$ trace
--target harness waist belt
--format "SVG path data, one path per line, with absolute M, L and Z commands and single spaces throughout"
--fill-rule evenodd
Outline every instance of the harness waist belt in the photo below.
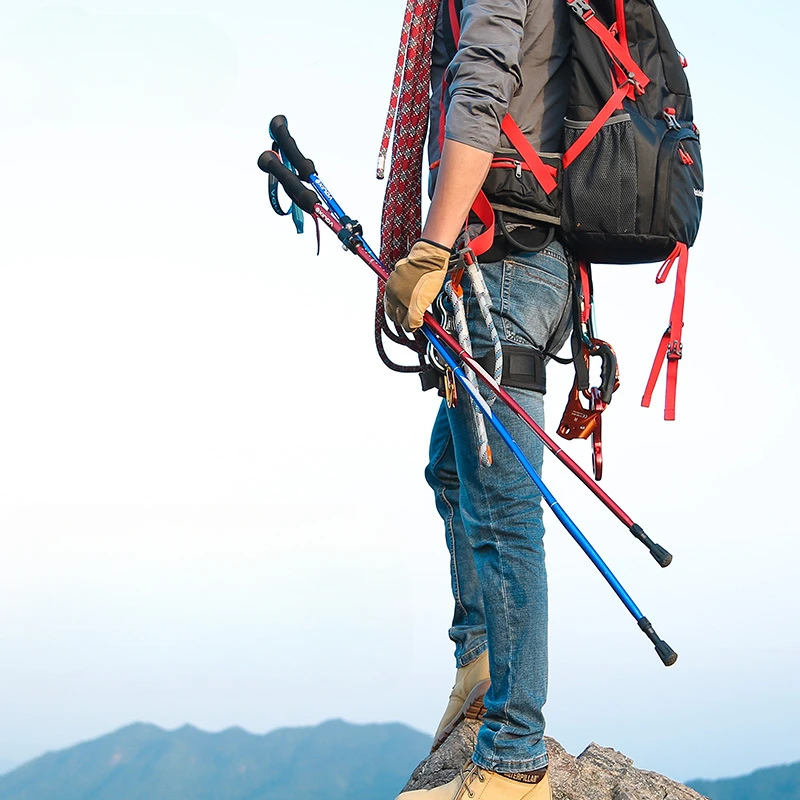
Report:
M 546 394 L 546 381 L 545 358 L 543 354 L 534 348 L 502 343 L 503 357 L 503 370 L 500 384 L 506 388 L 517 388 L 530 390 Z M 490 375 L 494 373 L 495 357 L 493 351 L 475 359 Z

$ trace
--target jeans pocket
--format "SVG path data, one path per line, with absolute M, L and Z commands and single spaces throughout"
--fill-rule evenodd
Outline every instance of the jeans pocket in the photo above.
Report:
M 564 321 L 570 316 L 569 299 L 569 270 L 561 247 L 552 246 L 537 254 L 516 254 L 505 259 L 503 263 L 501 316 L 504 336 L 508 342 L 532 347 L 549 353 L 554 346 L 563 344 L 567 328 Z M 561 338 L 561 342 L 555 342 L 554 337 Z

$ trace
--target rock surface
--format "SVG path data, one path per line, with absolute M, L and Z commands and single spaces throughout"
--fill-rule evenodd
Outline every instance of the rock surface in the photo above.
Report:
M 592 744 L 578 757 L 571 756 L 554 739 L 546 738 L 549 760 L 553 800 L 704 800 L 702 796 L 691 789 L 656 773 L 635 769 L 632 760 L 617 751 Z M 467 720 L 457 727 L 441 747 L 422 762 L 413 773 L 404 791 L 431 788 L 449 782 L 471 756 L 480 723 Z

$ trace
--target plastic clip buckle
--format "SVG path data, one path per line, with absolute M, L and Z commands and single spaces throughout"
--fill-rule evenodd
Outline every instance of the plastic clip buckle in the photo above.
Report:
M 586 21 L 595 16 L 595 13 L 587 0 L 567 0 L 570 7 L 582 19 Z
M 676 110 L 673 108 L 665 108 L 663 112 L 663 117 L 667 123 L 669 128 L 673 130 L 681 130 L 682 127 L 679 123 L 676 116 Z
M 645 94 L 645 89 L 642 85 L 636 78 L 634 73 L 630 72 L 628 75 L 628 82 L 635 90 L 636 94 L 641 95 Z

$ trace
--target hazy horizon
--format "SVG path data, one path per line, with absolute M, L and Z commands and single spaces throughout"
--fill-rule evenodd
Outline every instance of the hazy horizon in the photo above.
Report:
M 0 758 L 18 763 L 143 719 L 171 730 L 190 720 L 199 728 L 264 731 L 343 717 L 355 722 L 400 721 L 418 730 L 433 731 L 445 705 L 455 666 L 447 632 L 452 614 L 446 546 L 423 473 L 437 400 L 412 378 L 385 371 L 372 345 L 375 281 L 366 268 L 324 231 L 319 259 L 312 224 L 303 238 L 269 209 L 267 179 L 256 167 L 272 116 L 281 113 L 328 186 L 377 246 L 383 189 L 374 177 L 404 3 L 310 1 L 276 8 L 249 0 L 81 0 L 69 4 L 0 2 L 0 142 L 2 155 L 0 265 Z M 739 0 L 725 6 L 659 0 L 659 7 L 688 63 L 706 171 L 705 217 L 690 263 L 676 423 L 663 422 L 663 377 L 649 411 L 638 405 L 657 346 L 668 320 L 673 285 L 655 286 L 657 265 L 595 269 L 599 334 L 617 349 L 622 384 L 604 418 L 605 490 L 676 558 L 665 571 L 561 465 L 545 455 L 545 481 L 680 659 L 668 670 L 602 578 L 545 509 L 551 617 L 548 732 L 573 753 L 595 740 L 677 780 L 728 776 L 800 758 L 798 526 L 794 503 L 798 473 L 790 432 L 800 381 L 786 350 L 796 335 L 791 303 L 798 293 L 793 224 L 800 165 L 776 144 L 794 131 L 799 111 L 790 97 L 794 32 Z M 571 371 L 554 365 L 548 372 L 547 429 L 554 432 L 572 382 Z M 591 455 L 585 442 L 567 442 L 565 449 L 588 470 Z
M 266 736 L 284 730 L 295 728 L 319 727 L 326 724 L 340 722 L 351 725 L 368 726 L 366 725 L 397 724 L 392 722 L 380 723 L 352 723 L 344 718 L 333 718 L 311 726 L 285 726 L 261 732 L 249 730 L 236 724 L 220 730 L 207 730 L 198 726 L 188 723 L 172 728 L 166 728 L 144 721 L 135 721 L 121 727 L 59 749 L 64 750 L 101 738 L 138 725 L 151 726 L 168 733 L 174 733 L 185 728 L 190 728 L 211 736 L 235 730 L 239 730 L 254 736 Z M 733 779 L 747 776 L 758 770 L 773 767 L 788 766 L 795 763 L 800 763 L 800 757 L 797 761 L 768 764 L 742 774 L 716 776 L 700 775 L 684 778 L 679 778 L 669 775 L 665 776 L 684 783 L 688 783 L 696 780 L 708 780 Z M 0 760 L 0 775 L 5 774 L 23 765 L 56 751 L 47 751 L 23 762 L 15 763 Z M 611 745 L 596 742 L 602 747 L 609 747 L 616 749 Z M 399 723 L 413 730 L 418 730 L 405 723 Z M 417 731 L 432 737 L 432 732 Z M 571 755 L 578 756 L 583 750 L 578 750 Z M 587 742 L 586 748 L 592 743 Z M 638 764 L 634 766 L 641 768 Z

